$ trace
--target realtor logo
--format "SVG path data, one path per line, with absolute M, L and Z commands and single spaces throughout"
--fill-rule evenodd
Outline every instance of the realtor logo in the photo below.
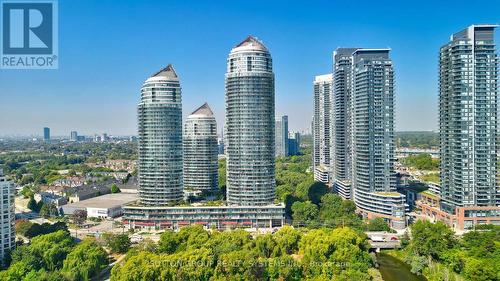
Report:
M 55 69 L 58 67 L 57 12 L 57 2 L 52 0 L 44 1 L 27 1 L 5 0 L 1 2 L 1 13 L 2 17 L 1 24 L 2 35 L 1 37 L 0 68 L 5 69 Z

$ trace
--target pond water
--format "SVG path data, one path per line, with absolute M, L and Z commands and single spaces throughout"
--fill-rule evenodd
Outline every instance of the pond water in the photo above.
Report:
M 410 266 L 398 259 L 382 252 L 377 254 L 377 261 L 379 265 L 379 270 L 384 280 L 385 281 L 428 281 L 425 277 L 413 274 L 410 270 Z

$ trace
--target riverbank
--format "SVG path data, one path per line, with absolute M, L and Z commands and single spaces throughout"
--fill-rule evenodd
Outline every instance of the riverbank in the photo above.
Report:
M 427 264 L 422 271 L 421 280 L 436 280 L 459 281 L 464 281 L 465 279 L 461 276 L 448 268 L 444 265 L 438 262 L 430 260 Z M 382 253 L 390 256 L 405 264 L 411 272 L 411 266 L 405 263 L 404 261 L 407 260 L 407 253 L 403 250 L 387 250 Z M 388 280 L 384 279 L 386 281 L 390 281 Z
M 377 256 L 378 269 L 384 281 L 398 281 L 402 280 L 409 281 L 428 281 L 425 277 L 421 275 L 417 275 L 411 272 L 411 267 L 405 263 L 399 258 L 381 251 Z

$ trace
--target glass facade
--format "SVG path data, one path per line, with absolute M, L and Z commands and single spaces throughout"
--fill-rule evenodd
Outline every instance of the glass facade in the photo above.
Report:
M 230 51 L 227 63 L 227 71 L 225 76 L 226 110 L 225 134 L 226 142 L 225 150 L 227 158 L 227 199 L 229 204 L 248 205 L 265 205 L 273 202 L 275 197 L 275 108 L 274 85 L 274 74 L 272 70 L 272 58 L 266 47 L 258 40 L 250 36 Z
M 360 191 L 360 195 L 369 192 L 392 192 L 396 190 L 396 181 L 394 169 L 395 150 L 394 141 L 394 76 L 392 62 L 389 57 L 389 49 L 358 49 L 353 54 L 353 113 L 352 117 L 353 127 L 353 181 L 356 191 Z
M 334 53 L 332 109 L 331 115 L 332 123 L 331 142 L 333 183 L 334 189 L 339 195 L 346 199 L 353 199 L 359 211 L 367 218 L 382 217 L 389 220 L 393 228 L 404 228 L 406 224 L 405 213 L 408 207 L 405 202 L 405 195 L 396 192 L 396 174 L 394 170 L 395 153 L 394 134 L 394 74 L 392 61 L 389 56 L 390 49 L 339 48 Z
M 331 134 L 331 164 L 333 175 L 332 174 L 334 189 L 345 199 L 352 199 L 353 193 L 351 189 L 352 175 L 352 86 L 352 54 L 357 48 L 339 48 L 333 53 L 334 60 L 333 65 L 333 91 L 331 105 L 332 109 L 331 114 L 331 121 L 332 125 Z
M 209 106 L 207 102 L 187 117 L 184 127 L 184 134 L 183 138 L 184 148 L 184 190 L 189 191 L 212 191 L 218 189 L 218 154 L 217 131 L 216 120 Z
M 139 189 L 140 200 L 144 205 L 155 206 L 165 205 L 175 201 L 182 200 L 183 194 L 183 160 L 182 127 L 181 89 L 178 77 L 173 67 L 169 65 L 148 79 L 143 85 L 141 92 L 141 100 L 138 107 L 138 131 L 139 139 L 138 143 L 139 153 L 138 165 Z
M 440 122 L 441 192 L 441 208 L 449 213 L 454 213 L 456 207 L 477 206 L 498 206 L 497 175 L 498 164 L 497 145 L 498 132 L 497 127 L 498 68 L 498 60 L 494 38 L 495 25 L 478 25 L 469 27 L 452 35 L 449 43 L 441 47 L 439 59 L 440 90 L 439 101 Z
M 43 130 L 44 137 L 44 141 L 50 141 L 51 136 L 50 135 L 50 128 L 46 127 L 44 127 Z

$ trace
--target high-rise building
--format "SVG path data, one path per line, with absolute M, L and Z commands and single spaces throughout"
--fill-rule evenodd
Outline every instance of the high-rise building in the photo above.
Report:
M 338 194 L 345 199 L 353 199 L 352 184 L 352 126 L 351 114 L 352 112 L 352 54 L 358 48 L 338 48 L 333 55 L 334 60 L 333 65 L 333 92 L 331 100 L 331 151 L 331 164 L 333 187 Z
M 223 155 L 225 154 L 225 150 L 224 139 L 225 138 L 221 137 L 217 139 L 218 143 L 218 153 L 219 155 Z
M 312 130 L 313 128 L 313 168 L 317 176 L 316 170 L 320 170 L 323 171 L 321 177 L 314 176 L 316 181 L 329 182 L 329 177 L 324 172 L 329 173 L 330 167 L 330 133 L 331 125 L 330 121 L 331 115 L 331 105 L 332 85 L 333 79 L 332 74 L 328 74 L 324 75 L 316 76 L 313 84 L 314 88 L 314 112 Z
M 217 135 L 216 120 L 212 111 L 206 102 L 188 116 L 185 122 L 183 139 L 184 149 L 184 191 L 213 191 L 217 189 L 218 185 L 218 158 Z
M 272 71 L 272 61 L 269 51 L 257 38 L 249 37 L 231 50 L 227 61 L 226 86 L 226 111 L 225 134 L 221 138 L 225 144 L 227 167 L 227 203 L 222 205 L 204 204 L 181 205 L 165 204 L 182 197 L 182 156 L 181 119 L 180 87 L 178 78 L 171 66 L 154 75 L 145 82 L 142 93 L 142 100 L 139 106 L 139 190 L 141 202 L 135 202 L 123 206 L 124 214 L 123 223 L 131 228 L 160 229 L 177 229 L 190 224 L 203 226 L 208 229 L 230 229 L 237 227 L 270 229 L 283 226 L 285 219 L 285 204 L 274 204 L 275 186 L 274 75 Z M 189 172 L 208 177 L 217 175 L 216 132 L 215 120 L 209 107 L 204 105 L 186 119 L 186 135 L 185 148 L 189 147 L 184 155 L 186 162 L 186 188 L 191 188 Z M 192 185 L 200 186 L 203 177 L 197 177 L 198 181 Z M 191 196 L 197 193 L 187 191 L 184 195 Z M 203 153 L 203 146 L 212 152 Z M 213 167 L 208 163 L 215 163 L 213 170 L 207 171 Z
M 465 217 L 500 217 L 498 185 L 497 179 L 498 161 L 498 128 L 497 124 L 498 96 L 498 57 L 494 40 L 494 32 L 497 25 L 473 25 L 452 35 L 449 42 L 441 47 L 439 56 L 440 92 L 439 96 L 440 154 L 441 161 L 440 170 L 441 183 L 440 204 L 442 209 L 451 214 L 455 214 L 457 210 L 466 208 Z M 474 222 L 470 221 L 461 227 L 469 227 Z
M 280 118 L 276 120 L 275 125 L 276 135 L 275 133 L 276 155 L 278 157 L 285 157 L 291 155 L 289 154 L 288 129 L 288 116 L 285 115 Z
M 352 55 L 352 130 L 353 140 L 352 145 L 353 165 L 352 178 L 354 190 L 354 200 L 358 208 L 368 217 L 374 217 L 381 216 L 391 221 L 392 226 L 396 228 L 405 228 L 405 197 L 396 191 L 396 180 L 394 168 L 395 151 L 394 136 L 394 73 L 392 61 L 389 56 L 390 49 L 356 49 Z
M 14 247 L 15 243 L 15 226 L 14 193 L 14 186 L 11 182 L 7 180 L 3 173 L 2 167 L 0 170 L 0 198 L 3 198 L 0 201 L 0 211 L 2 215 L 0 218 L 0 263 L 5 257 L 6 253 Z
M 109 137 L 107 133 L 103 133 L 101 137 L 101 142 L 107 142 L 109 141 Z
M 44 141 L 50 141 L 50 128 L 46 127 L 44 127 L 43 130 Z
M 77 131 L 71 131 L 70 136 L 70 140 L 73 141 L 78 141 L 78 135 Z
M 139 194 L 142 205 L 161 206 L 183 198 L 183 157 L 181 88 L 179 79 L 172 65 L 168 65 L 167 67 L 157 72 L 145 81 L 141 90 L 141 98 L 138 108 L 138 133 L 139 137 L 138 148 L 138 164 Z
M 289 135 L 288 144 L 289 142 L 289 155 L 291 156 L 300 154 L 300 133 L 298 132 L 290 132 Z
M 272 69 L 272 59 L 270 53 L 263 43 L 251 36 L 250 36 L 232 49 L 227 60 L 227 71 L 225 77 L 226 105 L 226 135 L 227 177 L 227 199 L 229 204 L 248 205 L 266 205 L 272 203 L 275 197 L 275 109 L 274 76 Z

